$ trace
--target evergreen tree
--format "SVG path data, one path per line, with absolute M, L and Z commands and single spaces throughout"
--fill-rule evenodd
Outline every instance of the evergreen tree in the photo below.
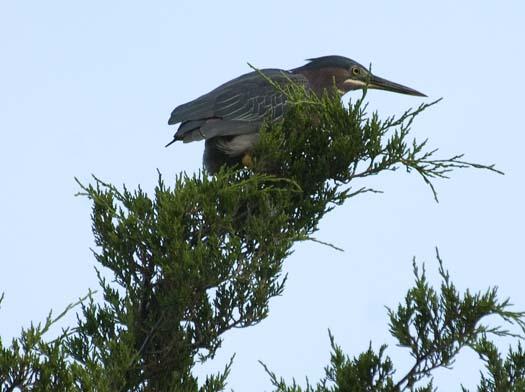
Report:
M 93 255 L 105 272 L 97 271 L 104 301 L 96 303 L 91 293 L 59 315 L 25 329 L 10 344 L 0 341 L 0 384 L 5 391 L 224 391 L 233 360 L 219 373 L 198 381 L 191 372 L 196 362 L 213 358 L 227 330 L 255 325 L 269 316 L 269 300 L 284 292 L 286 278 L 282 272 L 283 263 L 296 241 L 313 240 L 322 216 L 354 196 L 375 190 L 352 187 L 356 179 L 402 168 L 420 175 L 437 200 L 433 179 L 446 177 L 455 169 L 473 167 L 496 171 L 493 167 L 464 162 L 461 155 L 445 159 L 435 158 L 436 150 L 429 150 L 426 142 L 411 140 L 410 131 L 414 118 L 437 101 L 383 120 L 366 112 L 365 96 L 345 107 L 338 98 L 327 96 L 318 98 L 293 85 L 285 91 L 291 103 L 283 122 L 264 126 L 251 169 L 225 168 L 215 176 L 179 174 L 169 186 L 160 172 L 154 194 L 113 186 L 95 177 L 91 185 L 78 184 L 92 204 L 92 226 L 96 247 Z M 525 355 L 520 344 L 503 358 L 491 340 L 491 336 L 516 336 L 502 327 L 483 324 L 482 319 L 490 315 L 500 316 L 504 323 L 514 323 L 524 330 L 524 313 L 511 311 L 509 301 L 498 299 L 496 288 L 478 294 L 458 293 L 440 260 L 441 289 L 432 288 L 414 262 L 415 284 L 399 307 L 388 311 L 390 333 L 411 353 L 415 363 L 406 375 L 394 374 L 395 366 L 383 345 L 354 357 L 346 356 L 330 334 L 333 353 L 324 378 L 315 385 L 298 386 L 295 381 L 288 385 L 265 366 L 277 391 L 432 391 L 431 372 L 439 367 L 450 367 L 461 348 L 472 347 L 486 364 L 478 391 L 525 391 Z M 79 306 L 78 323 L 53 339 L 46 338 L 50 327 L 74 307 Z

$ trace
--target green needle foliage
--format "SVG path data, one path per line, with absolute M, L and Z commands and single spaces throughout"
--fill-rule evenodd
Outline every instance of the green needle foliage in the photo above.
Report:
M 434 391 L 432 372 L 438 368 L 451 368 L 458 353 L 465 347 L 469 347 L 478 353 L 486 365 L 486 374 L 481 374 L 481 384 L 477 391 L 523 391 L 525 386 L 525 354 L 520 343 L 516 351 L 510 349 L 507 360 L 503 361 L 495 345 L 488 338 L 504 336 L 518 338 L 522 337 L 498 326 L 490 326 L 480 322 L 488 316 L 499 316 L 506 324 L 516 324 L 521 334 L 525 331 L 525 312 L 510 311 L 509 300 L 498 300 L 497 288 L 491 288 L 483 293 L 472 294 L 467 290 L 464 294 L 460 294 L 455 287 L 438 254 L 440 276 L 442 280 L 439 292 L 428 284 L 424 269 L 420 272 L 414 260 L 415 285 L 407 293 L 404 303 L 400 304 L 396 310 L 388 309 L 391 335 L 397 340 L 398 346 L 408 349 L 413 359 L 413 366 L 403 375 L 396 375 L 394 363 L 386 354 L 387 345 L 383 345 L 375 352 L 371 344 L 367 351 L 353 358 L 348 357 L 335 342 L 334 337 L 330 334 L 332 351 L 330 363 L 325 369 L 325 377 L 315 386 L 308 383 L 304 389 L 298 386 L 294 380 L 290 386 L 263 364 L 272 381 L 276 391 L 287 392 L 361 392 Z
M 476 342 L 474 348 L 484 362 L 486 367 L 486 372 L 481 374 L 481 380 L 477 390 L 479 392 L 515 391 L 525 391 L 525 353 L 520 341 L 516 348 L 510 348 L 505 359 L 503 359 L 493 342 L 483 337 Z M 467 392 L 469 389 L 462 387 L 463 392 Z
M 283 263 L 297 241 L 311 240 L 325 214 L 351 197 L 373 190 L 363 186 L 352 187 L 361 178 L 400 168 L 419 174 L 437 197 L 432 180 L 445 177 L 454 169 L 472 167 L 496 171 L 493 167 L 464 162 L 460 155 L 445 159 L 435 159 L 436 150 L 427 150 L 427 142 L 417 142 L 409 137 L 413 119 L 436 101 L 382 121 L 377 114 L 367 115 L 364 97 L 344 107 L 336 95 L 313 96 L 298 86 L 274 86 L 288 95 L 291 104 L 283 121 L 266 125 L 262 131 L 252 169 L 225 168 L 212 178 L 202 171 L 194 175 L 179 174 L 169 186 L 159 172 L 157 185 L 151 196 L 141 189 L 119 188 L 95 178 L 91 185 L 79 184 L 82 193 L 92 204 L 92 226 L 102 299 L 96 302 L 92 294 L 80 301 L 77 324 L 50 340 L 45 335 L 57 320 L 50 316 L 43 325 L 32 326 L 6 346 L 0 340 L 0 384 L 5 391 L 220 391 L 225 389 L 232 362 L 225 364 L 224 371 L 200 381 L 192 373 L 195 364 L 214 357 L 227 330 L 256 325 L 268 316 L 270 299 L 283 294 L 286 278 L 282 273 Z M 416 287 L 410 290 L 405 303 L 395 312 L 390 312 L 392 334 L 414 353 L 415 364 L 409 375 L 393 383 L 393 365 L 381 349 L 376 353 L 371 349 L 354 359 L 347 358 L 331 339 L 334 352 L 326 380 L 313 390 L 399 390 L 411 388 L 438 366 L 451 366 L 455 354 L 464 346 L 478 347 L 488 365 L 489 372 L 482 385 L 500 382 L 511 371 L 515 380 L 522 380 L 523 366 L 521 347 L 503 364 L 489 342 L 478 339 L 480 335 L 507 334 L 503 330 L 478 325 L 482 317 L 493 313 L 520 324 L 522 315 L 508 311 L 508 302 L 498 303 L 495 290 L 484 296 L 458 297 L 447 276 L 440 296 L 429 288 L 424 277 L 416 272 Z M 272 375 L 275 386 L 280 390 L 302 390 L 296 386 L 288 387 Z

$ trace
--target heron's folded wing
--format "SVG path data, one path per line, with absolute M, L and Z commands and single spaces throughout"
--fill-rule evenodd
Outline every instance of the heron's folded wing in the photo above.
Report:
M 280 70 L 269 69 L 250 73 L 237 83 L 233 83 L 226 88 L 217 98 L 214 110 L 216 117 L 229 120 L 254 121 L 260 122 L 264 120 L 277 120 L 284 114 L 286 102 L 286 95 L 277 87 L 281 87 L 292 82 L 302 83 L 304 84 L 306 80 L 300 75 L 296 75 Z
M 218 136 L 232 136 L 244 134 L 255 133 L 260 129 L 262 122 L 256 121 L 228 120 L 210 119 L 208 120 L 201 120 L 185 122 L 179 128 L 176 135 L 181 135 L 180 138 L 186 143 L 208 139 Z
M 229 136 L 257 132 L 264 120 L 278 120 L 285 112 L 286 96 L 269 81 L 281 86 L 291 82 L 306 84 L 306 80 L 303 76 L 276 69 L 267 69 L 246 74 L 224 84 L 212 91 L 192 101 L 175 108 L 170 117 L 169 124 L 182 123 L 175 135 L 175 140 L 193 141 L 211 138 L 217 136 Z
M 200 130 L 205 139 L 207 139 L 218 136 L 231 136 L 254 133 L 258 132 L 262 124 L 262 121 L 227 120 L 211 120 L 201 127 Z
M 171 125 L 182 122 L 193 120 L 199 120 L 213 117 L 215 113 L 213 113 L 216 97 L 210 94 L 206 94 L 194 100 L 181 105 L 177 107 L 172 111 L 168 124 Z

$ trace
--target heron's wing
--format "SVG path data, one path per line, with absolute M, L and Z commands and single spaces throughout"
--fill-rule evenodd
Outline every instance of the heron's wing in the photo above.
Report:
M 272 120 L 280 118 L 284 113 L 286 98 L 269 80 L 281 86 L 291 82 L 306 84 L 306 79 L 302 76 L 275 69 L 268 69 L 243 75 L 192 101 L 176 108 L 172 114 L 168 124 L 182 123 L 175 135 L 175 140 L 194 141 L 219 136 L 236 135 L 257 132 L 263 120 L 268 118 Z
M 241 83 L 235 83 L 227 87 L 216 99 L 214 112 L 217 117 L 228 120 L 253 121 L 261 121 L 267 118 L 274 120 L 280 118 L 284 112 L 286 100 L 285 96 L 276 86 L 282 87 L 291 82 L 304 82 L 302 75 L 296 75 L 280 70 L 264 70 L 247 74 Z
M 185 143 L 207 139 L 217 136 L 232 136 L 251 133 L 255 133 L 261 128 L 262 121 L 225 120 L 219 119 L 209 119 L 207 120 L 197 120 L 184 122 L 177 131 L 176 140 L 181 140 Z
M 216 96 L 213 91 L 194 100 L 181 105 L 177 107 L 172 111 L 168 124 L 171 125 L 182 122 L 207 119 L 208 118 L 212 118 L 214 114 L 214 105 L 216 98 Z

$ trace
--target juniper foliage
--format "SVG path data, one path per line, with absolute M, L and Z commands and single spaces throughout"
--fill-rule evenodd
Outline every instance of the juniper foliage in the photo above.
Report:
M 95 177 L 92 184 L 79 184 L 81 192 L 92 204 L 92 226 L 96 247 L 94 254 L 103 300 L 96 301 L 92 293 L 79 302 L 78 323 L 52 339 L 45 334 L 59 320 L 50 315 L 44 323 L 25 329 L 8 346 L 0 341 L 0 384 L 3 391 L 76 391 L 220 391 L 225 389 L 232 362 L 226 364 L 223 372 L 198 381 L 192 372 L 195 363 L 212 358 L 220 347 L 223 335 L 233 328 L 245 328 L 256 324 L 268 317 L 270 298 L 283 294 L 286 278 L 282 272 L 283 263 L 296 242 L 314 239 L 320 221 L 325 214 L 351 197 L 375 190 L 357 185 L 359 179 L 402 168 L 419 174 L 437 198 L 432 180 L 446 177 L 455 169 L 471 167 L 496 171 L 493 167 L 464 162 L 461 155 L 441 159 L 423 142 L 411 139 L 410 131 L 414 118 L 438 101 L 422 105 L 399 116 L 381 120 L 376 112 L 368 116 L 364 97 L 345 106 L 331 93 L 319 98 L 294 85 L 285 87 L 275 85 L 289 97 L 290 105 L 284 121 L 264 126 L 251 169 L 224 168 L 213 178 L 203 172 L 177 175 L 170 186 L 159 172 L 157 185 L 151 196 L 141 189 L 131 190 L 109 184 Z M 408 295 L 406 304 L 390 313 L 392 334 L 400 334 L 406 322 L 421 329 L 406 331 L 402 342 L 417 354 L 415 367 L 408 377 L 393 384 L 393 366 L 382 347 L 377 353 L 371 349 L 354 359 L 347 358 L 332 340 L 333 356 L 326 380 L 313 390 L 398 390 L 411 387 L 435 367 L 450 365 L 457 350 L 466 345 L 479 347 L 489 365 L 489 375 L 482 379 L 482 387 L 489 388 L 512 372 L 516 380 L 523 380 L 523 354 L 520 347 L 503 364 L 489 342 L 473 339 L 480 333 L 496 333 L 500 330 L 482 329 L 477 323 L 484 314 L 498 314 L 517 322 L 522 315 L 506 311 L 507 304 L 498 302 L 495 296 L 467 305 L 465 297 L 452 302 L 454 291 L 443 301 L 425 285 L 423 273 Z M 441 336 L 427 334 L 445 325 L 472 329 Z M 277 390 L 302 390 L 294 385 L 289 387 L 272 375 Z M 420 298 L 425 293 L 435 300 L 430 310 Z M 432 317 L 448 317 L 446 324 L 438 318 L 434 323 Z M 331 389 L 324 389 L 328 381 L 336 382 Z M 454 312 L 446 310 L 453 304 Z
M 333 335 L 329 333 L 332 351 L 330 363 L 325 369 L 325 377 L 314 386 L 307 381 L 304 389 L 294 381 L 289 385 L 263 364 L 277 392 L 393 392 L 408 391 L 431 392 L 437 390 L 433 385 L 432 372 L 439 368 L 452 368 L 456 357 L 462 349 L 468 347 L 477 352 L 487 368 L 482 374 L 478 392 L 499 391 L 523 391 L 525 380 L 525 355 L 520 342 L 515 350 L 511 347 L 504 362 L 491 337 L 511 337 L 521 340 L 525 332 L 525 312 L 513 311 L 508 299 L 500 301 L 497 288 L 490 288 L 482 293 L 473 294 L 468 290 L 462 294 L 457 291 L 437 252 L 441 282 L 439 291 L 432 287 L 427 280 L 424 265 L 421 272 L 414 259 L 413 266 L 415 283 L 395 310 L 388 308 L 389 330 L 399 346 L 408 350 L 413 359 L 413 366 L 405 373 L 397 376 L 396 366 L 386 352 L 388 347 L 382 344 L 376 352 L 371 343 L 367 351 L 351 358 L 336 344 Z M 499 317 L 503 323 L 514 326 L 517 333 L 497 325 L 484 324 L 483 320 L 490 316 Z M 469 391 L 458 382 L 464 392 Z

